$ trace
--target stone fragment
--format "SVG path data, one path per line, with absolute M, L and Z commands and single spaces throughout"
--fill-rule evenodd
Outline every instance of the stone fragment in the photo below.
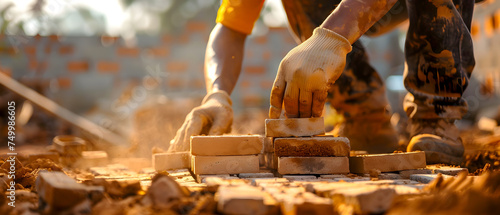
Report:
M 42 153 L 30 154 L 28 158 L 29 162 L 33 162 L 38 159 L 42 158 L 43 159 L 47 159 L 51 160 L 56 163 L 60 162 L 59 161 L 59 154 L 55 152 L 44 152 Z
M 181 169 L 190 168 L 191 161 L 189 152 L 174 152 L 172 153 L 163 153 L 153 154 L 153 168 L 158 171 L 170 170 L 177 169 Z
M 404 153 L 380 154 L 374 154 L 351 157 L 349 159 L 349 165 L 351 173 L 369 173 L 370 170 L 378 170 L 382 172 L 389 172 L 412 169 L 424 168 L 426 167 L 425 152 L 408 152 Z
M 240 186 L 220 186 L 215 196 L 217 203 L 217 212 L 224 214 L 238 214 L 242 215 L 249 214 L 271 214 L 274 212 L 278 212 L 278 206 L 274 199 L 267 193 L 256 187 L 245 185 Z
M 355 214 L 368 214 L 373 213 L 377 214 L 382 213 L 389 209 L 394 198 L 396 193 L 394 189 L 388 187 L 376 186 L 361 186 L 356 188 L 340 189 L 336 190 L 332 193 L 332 197 L 333 203 L 337 208 L 340 207 L 346 206 L 352 209 Z
M 191 136 L 191 154 L 199 156 L 230 155 L 257 155 L 262 151 L 264 143 L 264 137 L 259 135 L 221 135 L 217 136 L 213 135 L 214 136 Z
M 349 173 L 349 161 L 347 157 L 278 157 L 278 172 L 283 175 L 288 174 L 334 174 Z
M 51 172 L 43 171 L 40 172 L 36 181 L 36 189 L 40 198 L 52 208 L 68 208 L 73 206 L 89 198 L 97 198 L 97 196 L 101 196 L 105 188 L 98 186 L 87 186 L 78 183 L 73 179 L 68 176 L 62 172 Z
M 237 176 L 240 178 L 274 178 L 274 174 L 269 172 L 264 172 L 266 173 L 260 172 L 258 173 L 242 173 Z
M 312 193 L 307 192 L 303 192 L 296 195 L 290 196 L 287 198 L 285 198 L 281 205 L 282 214 L 287 215 L 315 214 L 334 214 L 334 208 L 332 202 L 329 198 L 324 198 L 316 196 Z
M 391 180 L 398 179 L 402 179 L 402 178 L 399 174 L 393 173 L 382 173 L 378 175 L 378 179 L 383 180 L 387 180 L 385 179 Z
M 432 170 L 430 169 L 413 169 L 409 170 L 405 170 L 399 171 L 399 175 L 400 175 L 402 179 L 409 179 L 411 175 L 416 174 L 432 174 Z
M 112 197 L 116 198 L 137 195 L 137 194 L 142 188 L 139 180 L 117 180 L 97 179 L 92 179 L 94 180 L 89 180 L 84 182 L 84 184 L 95 186 L 100 186 L 104 187 L 105 192 Z
M 157 174 L 157 175 L 153 177 L 151 185 L 147 191 L 145 196 L 141 202 L 145 205 L 153 205 L 160 208 L 164 208 L 168 207 L 168 203 L 174 200 L 177 200 L 184 197 L 188 197 L 190 193 L 188 189 L 179 185 L 176 181 L 169 176 L 161 174 Z
M 279 157 L 345 157 L 349 156 L 350 148 L 350 144 L 348 139 L 344 137 L 327 137 L 319 136 L 317 137 L 286 138 L 276 138 L 274 142 L 275 154 Z
M 236 156 L 196 156 L 192 155 L 192 167 L 194 174 L 228 174 L 251 173 L 259 173 L 259 163 L 258 156 L 254 155 Z
M 81 138 L 73 136 L 67 135 L 59 135 L 61 136 L 56 136 L 53 140 L 53 144 L 55 147 L 56 151 L 60 153 L 61 155 L 70 156 L 68 155 L 77 156 L 81 156 L 82 152 L 85 150 L 86 146 L 86 141 Z
M 321 117 L 317 118 L 299 118 L 277 119 L 266 119 L 265 132 L 266 137 L 300 137 L 307 136 L 320 135 L 325 133 L 324 126 L 324 119 Z

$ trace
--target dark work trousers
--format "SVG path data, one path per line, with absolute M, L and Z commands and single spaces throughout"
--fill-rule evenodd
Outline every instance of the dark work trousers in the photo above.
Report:
M 431 0 L 427 1 L 417 0 L 399 0 L 390 11 L 367 31 L 365 35 L 380 35 L 393 29 L 400 23 L 408 19 L 410 23 L 406 40 L 405 49 L 406 65 L 404 75 L 404 84 L 409 93 L 405 99 L 404 108 L 410 118 L 435 119 L 443 118 L 454 119 L 460 119 L 467 109 L 467 104 L 461 97 L 468 84 L 471 73 L 475 64 L 470 29 L 474 4 L 474 0 Z M 369 64 L 367 55 L 363 46 L 360 41 L 356 41 L 351 52 L 347 56 L 346 66 L 344 72 L 329 91 L 329 99 L 332 106 L 347 118 L 355 118 L 385 112 L 388 104 L 383 82 L 373 67 Z M 341 1 L 337 0 L 282 0 L 289 21 L 290 27 L 298 41 L 304 41 L 312 35 L 312 31 L 323 22 Z

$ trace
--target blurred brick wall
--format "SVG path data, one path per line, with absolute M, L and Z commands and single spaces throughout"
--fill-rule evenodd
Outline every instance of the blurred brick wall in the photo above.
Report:
M 190 22 L 179 34 L 155 36 L 141 35 L 130 41 L 122 38 L 103 36 L 39 36 L 31 37 L 2 35 L 0 39 L 0 70 L 25 83 L 34 82 L 47 88 L 45 95 L 75 112 L 83 112 L 95 106 L 95 102 L 115 99 L 128 89 L 142 85 L 143 92 L 161 94 L 165 95 L 169 98 L 184 98 L 188 97 L 199 98 L 205 96 L 205 86 L 203 74 L 203 64 L 206 44 L 212 27 L 203 22 Z M 271 88 L 280 60 L 296 44 L 286 28 L 274 28 L 261 37 L 250 36 L 246 42 L 245 56 L 241 76 L 232 96 L 234 100 L 235 108 L 248 107 L 267 107 Z

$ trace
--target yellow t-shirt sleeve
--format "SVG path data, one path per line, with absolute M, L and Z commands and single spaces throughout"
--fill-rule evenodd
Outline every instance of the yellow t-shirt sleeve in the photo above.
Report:
M 253 27 L 259 16 L 261 10 L 263 6 L 264 0 L 223 0 L 221 5 L 218 11 L 217 16 L 216 22 L 222 24 L 227 27 L 242 33 L 247 34 L 251 34 Z

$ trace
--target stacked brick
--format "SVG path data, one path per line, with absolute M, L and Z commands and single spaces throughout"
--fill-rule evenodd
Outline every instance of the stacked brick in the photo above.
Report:
M 74 167 L 85 168 L 105 165 L 109 163 L 108 153 L 104 151 L 87 151 L 87 142 L 83 139 L 78 137 L 67 135 L 62 135 L 60 136 L 56 136 L 53 140 L 52 151 L 34 154 L 29 155 L 29 160 L 33 161 L 37 159 L 48 159 L 61 164 L 68 167 Z
M 275 161 L 277 160 L 277 172 L 283 175 L 290 174 L 336 174 L 349 172 L 349 157 L 350 147 L 349 140 L 344 137 L 325 136 L 324 125 L 324 118 L 295 118 L 291 119 L 266 119 L 266 133 L 267 141 L 273 143 L 274 154 L 271 167 L 276 167 Z M 265 157 L 271 157 L 269 154 Z

